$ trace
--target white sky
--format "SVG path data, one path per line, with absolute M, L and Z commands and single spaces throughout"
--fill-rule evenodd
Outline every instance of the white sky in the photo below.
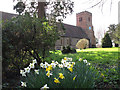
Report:
M 102 13 L 100 8 L 97 6 L 93 8 L 89 9 L 86 8 L 88 8 L 93 5 L 94 5 L 95 2 L 99 0 L 71 0 L 74 1 L 75 5 L 74 3 L 74 13 L 73 11 L 72 15 L 68 15 L 66 19 L 65 18 L 64 23 L 72 25 L 75 25 L 76 27 L 76 13 L 78 13 L 86 10 L 87 11 L 91 12 L 93 16 L 92 20 L 94 21 L 92 21 L 94 28 L 95 36 L 98 37 L 99 37 L 98 32 L 100 33 L 104 33 L 103 32 L 108 30 L 108 26 L 111 24 L 118 24 L 118 1 L 120 1 L 120 0 L 112 0 L 113 1 L 111 11 L 110 10 L 110 2 L 111 0 L 106 0 L 106 2 L 104 6 L 103 7 L 103 13 Z M 0 11 L 2 11 L 12 13 L 16 13 L 15 9 L 14 11 L 13 8 L 13 0 L 1 0 L 0 3 Z M 87 2 L 89 1 L 93 2 L 91 3 Z

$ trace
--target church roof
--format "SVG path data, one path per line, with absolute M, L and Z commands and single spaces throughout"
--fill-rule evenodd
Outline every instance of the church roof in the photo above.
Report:
M 15 14 L 4 12 L 0 11 L 0 15 L 2 15 L 0 18 L 2 17 L 2 20 L 6 20 L 4 21 L 9 20 L 13 17 L 18 15 L 16 14 Z
M 66 24 L 64 24 L 65 32 L 65 34 L 61 36 L 67 37 L 78 38 L 82 39 L 83 38 L 87 38 L 88 40 L 88 37 L 84 30 L 80 27 Z

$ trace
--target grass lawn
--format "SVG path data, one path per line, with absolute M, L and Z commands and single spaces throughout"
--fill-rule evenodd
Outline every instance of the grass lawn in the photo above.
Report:
M 101 74 L 103 75 L 103 80 L 98 81 L 97 83 L 97 87 L 101 87 L 99 88 L 103 87 L 108 88 L 115 87 L 120 87 L 120 86 L 118 86 L 118 84 L 120 85 L 119 83 L 118 72 L 118 54 L 120 51 L 120 50 L 117 50 L 120 48 L 88 48 L 90 49 L 85 49 L 81 50 L 77 49 L 77 53 L 73 54 L 62 54 L 61 51 L 57 51 L 51 54 L 50 57 L 46 58 L 46 61 L 51 62 L 51 60 L 57 60 L 59 63 L 60 61 L 63 57 L 72 57 L 74 62 L 75 61 L 79 60 L 79 58 L 85 59 L 89 60 L 87 61 L 90 62 L 92 66 L 94 66 L 100 73 Z

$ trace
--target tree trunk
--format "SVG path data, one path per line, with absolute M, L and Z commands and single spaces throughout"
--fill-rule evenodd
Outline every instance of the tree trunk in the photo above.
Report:
M 38 17 L 42 19 L 44 16 L 45 18 L 45 2 L 38 2 Z

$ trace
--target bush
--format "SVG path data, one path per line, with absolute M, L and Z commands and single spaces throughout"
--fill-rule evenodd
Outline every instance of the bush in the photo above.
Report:
M 65 47 L 63 47 L 62 53 L 65 54 L 72 53 L 76 53 L 76 49 L 72 48 L 71 50 L 70 46 L 67 46 L 67 48 Z
M 62 58 L 61 64 L 56 61 L 57 62 L 53 61 L 52 62 L 51 64 L 46 63 L 48 62 L 42 63 L 37 67 L 41 67 L 42 68 L 31 67 L 31 64 L 35 65 L 37 63 L 33 63 L 33 62 L 28 66 L 30 67 L 25 68 L 24 70 L 20 70 L 20 72 L 22 75 L 23 76 L 21 80 L 21 86 L 19 87 L 36 88 L 41 88 L 45 85 L 47 85 L 48 88 L 94 88 L 95 86 L 95 81 L 99 76 L 98 72 L 91 66 L 89 65 L 91 64 L 86 61 L 88 60 L 80 60 L 76 62 L 72 62 L 72 58 L 63 57 L 65 58 L 63 60 Z M 28 70 L 26 69 L 28 68 Z
M 110 38 L 108 33 L 107 32 L 102 40 L 102 47 L 105 48 L 111 48 L 112 47 L 112 43 L 111 38 Z
M 76 46 L 78 49 L 82 48 L 80 49 L 85 49 L 89 47 L 89 41 L 86 39 L 81 39 L 77 42 Z

